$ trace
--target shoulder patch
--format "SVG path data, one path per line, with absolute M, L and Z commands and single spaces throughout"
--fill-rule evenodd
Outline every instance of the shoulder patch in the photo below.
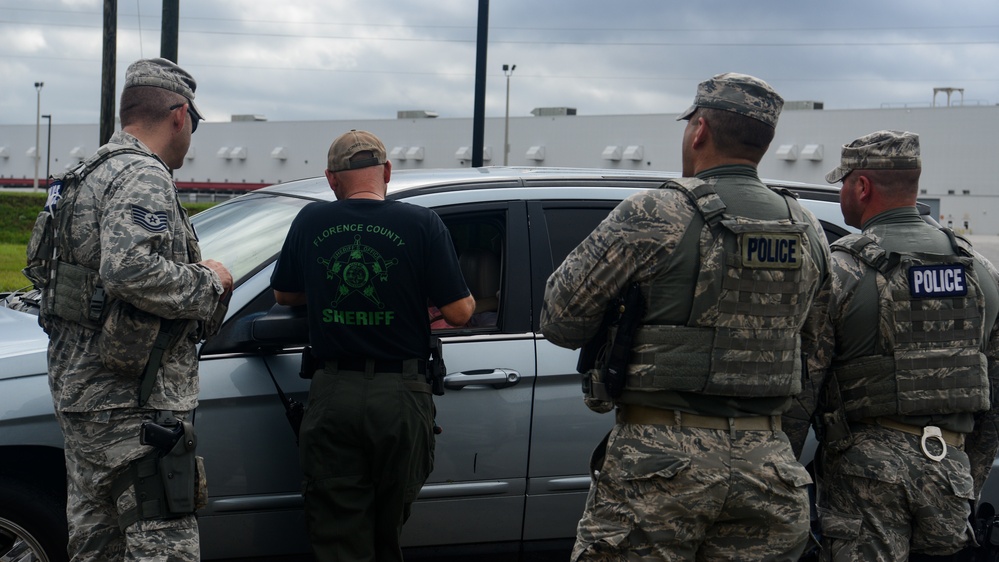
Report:
M 964 296 L 968 294 L 967 272 L 963 264 L 943 264 L 940 265 L 914 266 L 910 268 L 908 273 L 910 294 L 912 298 L 930 298 Z
M 157 233 L 166 231 L 168 224 L 168 214 L 164 211 L 151 211 L 138 205 L 132 204 L 131 209 L 133 223 L 151 232 Z

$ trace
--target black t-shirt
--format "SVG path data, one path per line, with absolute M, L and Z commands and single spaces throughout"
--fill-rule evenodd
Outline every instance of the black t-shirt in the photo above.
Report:
M 306 292 L 311 343 L 315 354 L 319 359 L 362 358 L 397 360 L 416 358 L 425 359 L 429 354 L 430 329 L 427 308 L 428 300 L 443 306 L 470 295 L 461 273 L 449 231 L 433 210 L 401 202 L 355 199 L 311 204 L 303 208 L 292 224 L 271 279 L 273 289 L 284 292 Z

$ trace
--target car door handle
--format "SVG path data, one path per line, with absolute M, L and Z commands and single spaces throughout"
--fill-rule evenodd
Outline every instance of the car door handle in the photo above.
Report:
M 520 374 L 516 371 L 508 369 L 497 368 L 495 369 L 489 369 L 473 370 L 450 374 L 445 377 L 444 384 L 445 388 L 451 390 L 459 390 L 467 386 L 474 385 L 489 385 L 496 389 L 505 388 L 517 384 L 521 378 Z

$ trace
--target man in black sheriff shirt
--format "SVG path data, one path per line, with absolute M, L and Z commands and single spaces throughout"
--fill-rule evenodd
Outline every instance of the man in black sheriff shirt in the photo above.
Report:
M 307 305 L 311 346 L 322 367 L 315 372 L 300 435 L 300 448 L 307 528 L 318 560 L 402 560 L 399 537 L 412 505 L 433 467 L 433 407 L 431 389 L 424 376 L 431 335 L 426 312 L 428 300 L 438 306 L 446 320 L 454 326 L 468 322 L 475 304 L 463 278 L 448 230 L 434 211 L 402 202 L 384 200 L 392 169 L 382 142 L 370 132 L 352 130 L 338 137 L 329 148 L 326 176 L 338 200 L 307 205 L 293 222 L 271 281 L 278 304 Z

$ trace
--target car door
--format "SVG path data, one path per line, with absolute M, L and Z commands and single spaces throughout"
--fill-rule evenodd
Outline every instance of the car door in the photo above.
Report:
M 445 395 L 436 397 L 437 421 L 443 430 L 436 440 L 434 469 L 413 508 L 413 516 L 403 529 L 403 541 L 405 546 L 519 541 L 522 533 L 527 476 L 533 384 L 536 376 L 535 341 L 531 326 L 530 292 L 526 208 L 522 201 L 450 206 L 435 209 L 448 227 L 473 294 L 481 284 L 488 293 L 475 295 L 480 306 L 469 325 L 452 328 L 437 322 L 433 333 L 442 338 L 446 370 Z M 483 262 L 487 254 L 496 266 L 468 268 Z M 472 280 L 482 271 L 493 279 Z
M 524 536 L 525 540 L 555 539 L 575 536 L 576 524 L 581 516 L 590 482 L 588 471 L 590 452 L 613 425 L 613 414 L 599 415 L 589 410 L 583 403 L 580 376 L 576 369 L 578 351 L 561 348 L 539 336 L 538 341 L 538 374 L 535 386 L 529 472 L 529 483 Z M 533 298 L 535 303 L 534 328 L 538 332 L 545 283 L 549 275 L 620 201 L 615 200 L 535 201 L 528 203 L 532 248 L 532 267 L 536 272 L 533 282 Z
M 302 350 L 307 340 L 307 332 L 287 333 L 282 340 L 272 344 L 252 341 L 251 330 L 253 320 L 267 313 L 275 304 L 269 281 L 274 261 L 293 218 L 309 200 L 254 193 L 195 218 L 204 255 L 223 262 L 231 270 L 238 285 L 229 304 L 230 314 L 221 332 L 201 348 L 199 405 L 194 415 L 199 438 L 198 453 L 205 458 L 210 504 L 199 512 L 202 557 L 209 560 L 310 552 L 302 510 L 301 479 L 296 442 L 271 375 L 285 392 L 304 403 L 310 382 L 299 377 Z

